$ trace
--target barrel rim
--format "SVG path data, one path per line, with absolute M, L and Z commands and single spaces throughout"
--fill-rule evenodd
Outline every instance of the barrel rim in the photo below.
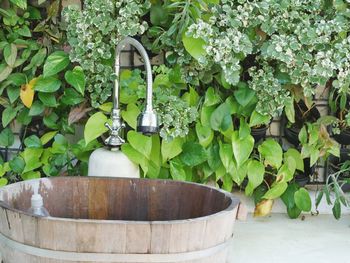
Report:
M 218 217 L 231 212 L 239 206 L 240 200 L 231 193 L 226 191 L 222 189 L 215 188 L 215 187 L 198 183 L 175 180 L 165 179 L 132 178 L 118 177 L 96 177 L 90 176 L 86 177 L 78 176 L 58 176 L 60 177 L 41 178 L 28 180 L 19 182 L 5 186 L 0 189 L 0 193 L 7 188 L 13 187 L 16 185 L 25 185 L 30 182 L 43 181 L 61 180 L 65 179 L 72 180 L 83 179 L 87 180 L 92 179 L 97 180 L 102 179 L 121 180 L 140 181 L 153 180 L 151 181 L 168 182 L 182 184 L 193 185 L 205 188 L 222 193 L 223 194 L 230 199 L 231 203 L 229 204 L 227 208 L 215 213 L 209 215 L 198 217 L 186 219 L 165 220 L 157 221 L 147 221 L 129 220 L 87 219 L 80 219 L 60 217 L 43 217 L 31 214 L 25 211 L 10 207 L 7 203 L 0 199 L 0 207 L 11 211 L 41 220 L 56 221 L 60 221 L 76 223 L 106 224 L 117 224 L 115 223 L 124 224 L 136 224 L 134 225 L 143 224 L 158 225 L 181 224 L 191 222 L 196 222 L 205 221 L 214 217 Z

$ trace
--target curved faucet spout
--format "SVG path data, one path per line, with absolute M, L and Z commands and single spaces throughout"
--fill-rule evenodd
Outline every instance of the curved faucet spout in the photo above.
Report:
M 149 58 L 146 51 L 140 42 L 130 37 L 126 37 L 126 38 L 119 42 L 116 48 L 115 55 L 115 73 L 116 77 L 113 93 L 113 95 L 112 126 L 107 123 L 105 125 L 110 131 L 110 136 L 105 142 L 108 146 L 113 147 L 119 147 L 125 142 L 121 135 L 121 131 L 125 126 L 122 120 L 120 112 L 119 98 L 120 94 L 120 83 L 119 85 L 120 77 L 120 55 L 122 50 L 128 45 L 130 45 L 136 48 L 140 54 L 144 62 L 146 71 L 147 81 L 146 101 L 145 110 L 138 116 L 137 125 L 137 131 L 141 132 L 148 135 L 158 132 L 158 119 L 156 114 L 153 109 L 152 100 L 152 87 L 153 83 L 151 65 Z

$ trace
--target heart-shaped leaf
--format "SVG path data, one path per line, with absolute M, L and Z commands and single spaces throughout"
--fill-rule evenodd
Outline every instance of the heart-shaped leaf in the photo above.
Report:
M 53 53 L 47 58 L 47 59 L 44 65 L 44 69 L 43 74 L 45 78 L 49 77 L 56 74 L 60 72 L 68 66 L 69 64 L 70 63 L 68 54 L 63 51 L 57 51 Z
M 71 85 L 82 95 L 84 95 L 86 82 L 85 81 L 85 76 L 83 70 L 80 66 L 76 66 L 72 71 L 67 71 L 65 74 L 65 78 L 67 82 Z
M 278 169 L 281 165 L 282 161 L 283 153 L 282 149 L 278 142 L 272 139 L 268 139 L 262 143 L 258 148 L 258 150 L 264 159 L 265 165 L 269 165 L 273 167 Z
M 238 131 L 235 131 L 232 136 L 232 146 L 235 159 L 237 163 L 238 168 L 239 167 L 245 162 L 249 159 L 250 155 L 252 152 L 254 145 L 254 138 L 250 135 L 249 135 L 242 139 L 239 138 L 239 134 Z
M 312 205 L 310 196 L 308 192 L 305 188 L 300 188 L 299 190 L 295 192 L 294 197 L 295 203 L 298 208 L 303 211 L 308 212 L 311 210 L 311 205 Z

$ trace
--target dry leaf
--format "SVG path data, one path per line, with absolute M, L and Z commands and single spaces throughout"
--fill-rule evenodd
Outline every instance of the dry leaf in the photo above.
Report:
M 68 125 L 70 125 L 77 122 L 83 118 L 86 114 L 88 112 L 92 110 L 92 108 L 85 108 L 85 102 L 78 107 L 72 109 L 69 114 L 68 121 Z
M 21 86 L 20 95 L 20 97 L 23 103 L 27 108 L 31 108 L 33 102 L 34 96 L 34 90 L 33 88 L 36 82 L 37 82 L 37 78 L 34 78 L 28 83 Z
M 271 212 L 274 201 L 272 200 L 264 199 L 256 205 L 254 213 L 254 217 L 263 217 L 269 215 Z

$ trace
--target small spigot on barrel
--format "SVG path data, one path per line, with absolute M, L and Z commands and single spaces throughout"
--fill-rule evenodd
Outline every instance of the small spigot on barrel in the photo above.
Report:
M 120 101 L 120 52 L 130 45 L 136 48 L 141 56 L 145 65 L 147 82 L 146 85 L 147 90 L 146 93 L 145 110 L 137 117 L 137 131 L 142 133 L 145 135 L 151 135 L 156 133 L 159 131 L 158 118 L 153 108 L 152 97 L 153 87 L 152 89 L 153 80 L 150 60 L 144 47 L 136 40 L 130 37 L 127 37 L 118 43 L 115 53 L 115 73 L 116 77 L 114 85 L 113 96 L 113 108 L 111 114 L 112 124 L 106 123 L 105 126 L 110 130 L 110 136 L 104 141 L 108 148 L 101 148 L 94 151 L 91 155 L 89 161 L 89 176 L 100 176 L 123 177 L 139 177 L 139 168 L 126 157 L 119 149 L 125 142 L 122 131 L 126 127 L 122 119 L 119 101 Z

